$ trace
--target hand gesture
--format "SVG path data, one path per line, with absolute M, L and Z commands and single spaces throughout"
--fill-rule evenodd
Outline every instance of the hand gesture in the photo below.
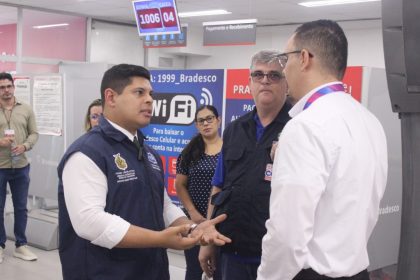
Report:
M 204 245 L 213 244 L 220 246 L 224 245 L 231 242 L 231 239 L 221 234 L 216 230 L 215 225 L 223 221 L 227 218 L 227 214 L 222 214 L 210 220 L 207 220 L 198 225 L 191 235 L 192 237 L 200 236 L 200 245 Z
M 190 224 L 186 224 L 179 226 L 169 227 L 164 230 L 160 232 L 161 236 L 161 247 L 169 248 L 179 250 L 183 250 L 188 249 L 198 244 L 202 235 L 197 234 L 193 235 L 188 235 L 190 228 Z
M 199 255 L 199 261 L 201 269 L 202 269 L 209 278 L 213 277 L 214 273 L 216 269 L 216 247 L 212 245 L 208 245 L 210 246 L 203 246 L 200 248 Z

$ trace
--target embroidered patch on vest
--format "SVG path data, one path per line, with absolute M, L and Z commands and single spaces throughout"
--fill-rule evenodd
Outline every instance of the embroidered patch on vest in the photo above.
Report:
M 115 154 L 117 155 L 113 155 L 114 157 L 114 161 L 118 169 L 123 170 L 123 171 L 127 169 L 128 167 L 127 163 L 125 159 L 121 157 L 120 153 Z
M 155 157 L 152 153 L 148 152 L 147 155 L 148 160 L 152 168 L 156 170 L 161 171 L 161 168 L 159 166 L 157 161 Z

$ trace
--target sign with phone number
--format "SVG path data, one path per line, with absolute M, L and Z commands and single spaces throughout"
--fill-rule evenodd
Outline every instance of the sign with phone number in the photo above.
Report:
M 175 0 L 141 0 L 139 1 L 133 1 L 133 6 L 135 14 L 138 30 L 140 36 L 152 35 L 167 34 L 177 34 L 181 32 L 176 8 Z

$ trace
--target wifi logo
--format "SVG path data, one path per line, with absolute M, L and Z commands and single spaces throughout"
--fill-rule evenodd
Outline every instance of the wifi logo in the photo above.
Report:
M 206 88 L 202 88 L 202 90 L 200 102 L 201 105 L 213 105 L 213 98 L 211 92 Z

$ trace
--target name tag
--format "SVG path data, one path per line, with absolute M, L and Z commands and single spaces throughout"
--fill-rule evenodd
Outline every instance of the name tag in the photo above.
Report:
M 7 137 L 12 137 L 16 134 L 15 133 L 14 129 L 5 129 L 4 131 L 4 135 Z
M 267 181 L 271 181 L 272 175 L 272 166 L 274 166 L 270 163 L 266 165 L 266 169 L 264 175 L 264 180 Z

